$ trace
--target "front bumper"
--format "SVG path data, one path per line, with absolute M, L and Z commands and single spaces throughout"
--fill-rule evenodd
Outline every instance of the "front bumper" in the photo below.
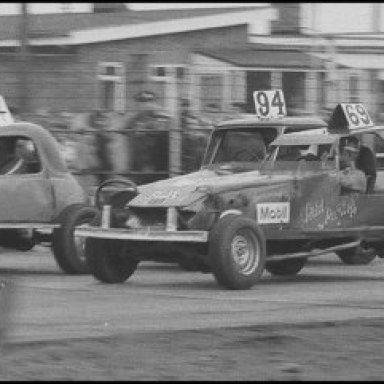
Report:
M 107 228 L 91 226 L 87 227 L 79 227 L 75 228 L 74 235 L 78 237 L 123 240 L 142 241 L 154 241 L 177 242 L 189 242 L 206 243 L 208 240 L 208 231 L 180 231 L 158 230 L 154 231 L 148 230 L 135 230 L 123 228 Z

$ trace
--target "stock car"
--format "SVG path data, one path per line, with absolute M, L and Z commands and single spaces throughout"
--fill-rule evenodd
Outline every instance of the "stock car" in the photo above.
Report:
M 89 273 L 84 253 L 84 240 L 72 236 L 75 225 L 84 225 L 94 219 L 97 210 L 88 203 L 88 196 L 76 180 L 70 173 L 61 154 L 58 143 L 48 131 L 39 125 L 25 122 L 14 122 L 7 120 L 1 124 L 0 131 L 0 169 L 0 246 L 27 251 L 40 242 L 51 245 L 56 262 L 63 271 L 68 274 Z M 4 171 L 2 164 L 8 158 L 14 158 L 17 154 L 21 167 Z
M 265 269 L 275 276 L 295 275 L 303 268 L 308 258 L 335 251 L 346 259 L 352 259 L 359 249 L 374 249 L 379 256 L 384 252 L 384 210 L 377 209 L 384 204 L 384 194 L 377 190 L 370 194 L 341 194 L 339 147 L 341 138 L 351 135 L 367 134 L 378 130 L 361 104 L 340 104 L 336 109 L 325 132 L 321 124 L 306 132 L 281 134 L 281 126 L 287 127 L 287 118 L 263 120 L 254 125 L 242 126 L 223 125 L 212 133 L 201 171 L 137 187 L 131 181 L 111 180 L 99 186 L 95 197 L 100 212 L 89 227 L 75 228 L 75 235 L 86 238 L 86 257 L 90 269 L 95 278 L 106 283 L 122 283 L 134 273 L 140 260 L 175 261 L 188 255 L 202 271 L 212 273 L 219 285 L 227 289 L 249 289 L 260 279 Z M 261 161 L 252 157 L 237 159 L 232 144 L 238 149 L 236 135 L 244 135 L 247 148 L 252 134 L 263 135 L 269 146 L 268 155 Z M 308 163 L 294 161 L 285 155 L 296 152 L 300 147 L 314 145 L 326 155 L 322 160 Z M 122 184 L 112 194 L 105 193 L 103 189 L 115 184 Z

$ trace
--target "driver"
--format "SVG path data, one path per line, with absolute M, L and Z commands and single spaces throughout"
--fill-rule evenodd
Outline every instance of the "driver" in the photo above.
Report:
M 16 151 L 16 142 L 15 138 L 7 137 L 3 137 L 0 141 L 0 175 L 20 174 L 25 172 L 25 164 L 23 159 Z
M 341 192 L 342 194 L 354 192 L 365 193 L 367 184 L 366 179 L 364 172 L 357 168 L 355 164 L 357 158 L 359 154 L 359 149 L 358 142 L 354 140 L 349 140 L 341 147 L 340 160 L 340 175 Z
M 367 146 L 361 144 L 358 156 L 356 160 L 356 167 L 365 173 L 367 181 L 367 186 L 366 193 L 372 193 L 374 190 L 377 174 L 376 168 L 377 168 L 376 162 L 376 158 L 374 152 Z

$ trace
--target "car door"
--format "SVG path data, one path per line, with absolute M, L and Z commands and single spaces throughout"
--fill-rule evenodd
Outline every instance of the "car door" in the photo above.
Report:
M 13 151 L 18 152 L 18 144 L 20 140 L 24 142 L 25 148 L 24 154 L 19 147 L 19 154 L 23 161 L 25 167 L 20 173 L 12 172 L 12 168 L 5 173 L 0 166 L 0 223 L 15 222 L 37 222 L 42 223 L 51 221 L 53 210 L 53 198 L 51 184 L 45 168 L 36 145 L 30 138 L 22 136 L 0 136 L 0 143 L 10 138 L 14 140 Z M 0 151 L 4 148 L 0 146 Z

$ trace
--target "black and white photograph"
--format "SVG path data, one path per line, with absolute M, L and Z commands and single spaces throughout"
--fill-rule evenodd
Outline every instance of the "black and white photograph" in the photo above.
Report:
M 378 381 L 384 378 L 384 40 L 384 2 L 329 3 L 257 2 L 17 3 L 0 3 L 0 381 Z

